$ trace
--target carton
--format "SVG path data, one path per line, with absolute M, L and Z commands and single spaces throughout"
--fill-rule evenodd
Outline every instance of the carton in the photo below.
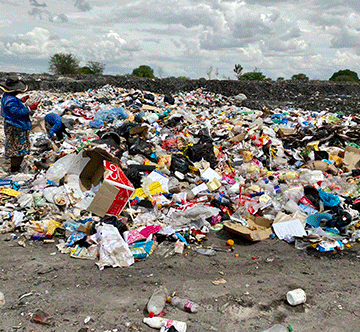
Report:
M 85 166 L 79 176 L 79 182 L 81 190 L 85 191 L 89 190 L 93 187 L 100 186 L 95 196 L 87 208 L 87 210 L 101 217 L 108 215 L 119 215 L 132 195 L 135 189 L 131 183 L 127 178 L 121 169 L 119 160 L 102 148 L 96 148 L 92 149 L 84 150 L 83 156 L 91 158 Z
M 248 227 L 244 226 L 240 223 L 230 222 L 228 221 L 223 223 L 225 229 L 229 231 L 239 235 L 244 238 L 250 241 L 261 241 L 270 237 L 273 232 L 271 227 L 272 221 L 268 219 L 261 217 L 251 216 L 245 220 L 248 222 Z

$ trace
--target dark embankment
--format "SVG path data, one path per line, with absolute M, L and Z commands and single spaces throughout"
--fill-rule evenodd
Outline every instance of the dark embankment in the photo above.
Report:
M 207 91 L 230 96 L 234 96 L 241 93 L 246 95 L 248 99 L 241 105 L 254 109 L 258 109 L 264 106 L 271 108 L 289 106 L 316 111 L 341 111 L 355 114 L 359 111 L 360 93 L 360 85 L 355 83 L 336 83 L 325 81 L 312 81 L 308 82 L 294 81 L 273 82 L 265 81 L 260 82 L 252 81 L 222 80 L 192 80 L 171 78 L 157 79 L 152 79 L 123 76 L 115 76 L 105 75 L 101 76 L 79 75 L 74 75 L 66 77 L 55 75 L 27 74 L 23 73 L 19 75 L 27 82 L 30 90 L 45 90 L 59 92 L 74 92 L 85 91 L 91 88 L 96 89 L 108 84 L 120 87 L 138 89 L 157 93 L 174 95 L 179 92 L 186 92 L 202 88 Z M 14 73 L 0 73 L 0 81 L 4 80 L 7 76 Z

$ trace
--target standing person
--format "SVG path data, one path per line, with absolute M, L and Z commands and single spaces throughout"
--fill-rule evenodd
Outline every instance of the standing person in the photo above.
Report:
M 66 131 L 66 127 L 62 121 L 62 117 L 59 115 L 55 113 L 48 113 L 45 117 L 45 121 L 46 129 L 47 129 L 50 136 L 50 138 L 55 138 L 54 134 L 55 135 L 59 141 L 63 139 L 63 133 L 67 135 L 70 139 L 71 135 Z
M 16 95 L 21 92 L 25 92 L 28 88 L 28 86 L 16 76 L 9 76 L 4 83 L 0 83 L 0 87 L 4 92 L 1 99 L 1 115 L 4 119 L 5 147 L 5 156 L 10 158 L 11 162 L 11 172 L 16 172 L 20 171 L 20 167 L 24 157 L 30 153 L 30 149 L 29 132 L 31 128 L 30 111 Z

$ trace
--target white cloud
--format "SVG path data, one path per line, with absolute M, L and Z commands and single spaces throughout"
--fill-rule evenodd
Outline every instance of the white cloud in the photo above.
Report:
M 274 78 L 279 76 L 278 72 L 289 77 L 303 69 L 308 76 L 318 75 L 320 79 L 329 77 L 329 72 L 336 66 L 348 66 L 359 61 L 360 48 L 360 2 L 354 0 L 342 1 L 329 0 L 325 2 L 318 0 L 310 0 L 305 3 L 286 0 L 172 0 L 165 1 L 155 0 L 99 0 L 95 1 L 85 0 L 1 0 L 0 5 L 1 18 L 0 55 L 2 68 L 13 68 L 15 64 L 6 59 L 27 59 L 25 66 L 32 71 L 31 61 L 41 61 L 36 64 L 40 67 L 52 54 L 61 52 L 74 53 L 83 63 L 90 60 L 104 62 L 114 75 L 117 69 L 130 72 L 134 68 L 142 64 L 149 64 L 172 76 L 205 77 L 208 66 L 219 68 L 220 75 L 233 77 L 234 63 L 240 63 L 250 71 L 256 67 Z

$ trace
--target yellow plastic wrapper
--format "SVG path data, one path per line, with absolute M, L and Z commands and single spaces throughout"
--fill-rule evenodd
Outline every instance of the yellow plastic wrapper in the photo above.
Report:
M 57 222 L 54 220 L 49 220 L 49 222 L 47 228 L 46 235 L 51 236 L 55 233 L 56 229 L 62 227 L 62 224 L 58 222 Z
M 22 194 L 20 193 L 22 192 L 19 192 L 15 190 L 8 188 L 1 188 L 0 193 L 8 195 L 13 197 L 17 197 Z
M 319 146 L 318 148 L 319 141 L 315 141 L 317 142 L 312 142 L 306 145 L 308 146 L 305 146 L 309 149 L 311 149 L 315 151 L 319 151 Z
M 147 196 L 144 191 L 143 188 L 137 188 L 134 192 L 130 199 L 131 200 L 135 198 L 135 197 L 139 197 L 146 198 Z
M 342 158 L 338 157 L 340 156 L 334 155 L 330 155 L 329 158 L 330 161 L 334 161 L 337 166 L 340 166 L 343 162 Z

